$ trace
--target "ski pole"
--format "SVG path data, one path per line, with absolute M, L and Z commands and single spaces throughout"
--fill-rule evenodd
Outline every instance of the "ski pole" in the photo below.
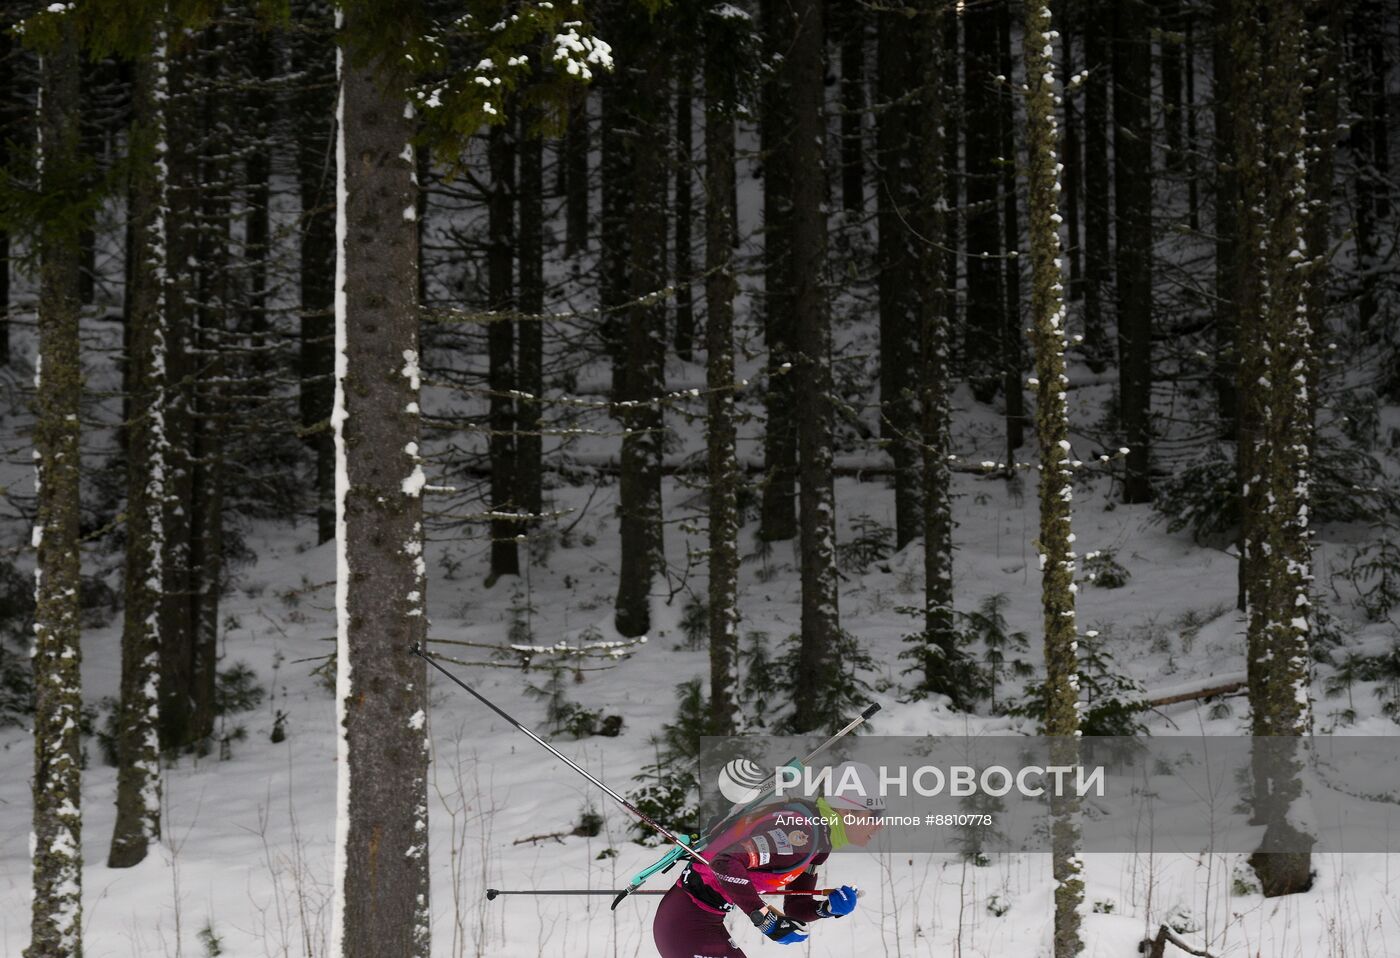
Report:
M 522 724 L 437 662 L 415 642 L 412 651 L 482 703 L 605 793 L 641 822 L 700 862 L 709 865 L 709 861 L 689 844 L 640 810 L 633 804 Z
M 617 890 L 601 889 L 537 889 L 506 890 L 487 888 L 485 894 L 487 899 L 492 900 L 502 895 L 557 896 L 605 896 L 617 894 Z M 805 890 L 797 890 L 785 889 L 761 892 L 765 896 L 829 895 L 838 890 L 833 888 L 816 888 Z M 648 895 L 659 896 L 667 894 L 670 889 L 641 889 L 630 893 L 634 895 Z

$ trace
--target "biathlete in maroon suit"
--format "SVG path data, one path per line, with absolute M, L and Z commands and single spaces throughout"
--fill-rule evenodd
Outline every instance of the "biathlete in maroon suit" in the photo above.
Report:
M 868 813 L 884 805 L 876 799 L 831 796 L 814 802 L 772 806 L 740 819 L 708 844 L 710 865 L 693 861 L 663 898 L 654 920 L 653 933 L 661 958 L 745 958 L 745 954 L 729 939 L 723 916 L 733 909 L 745 914 L 769 939 L 786 945 L 806 940 L 805 924 L 821 919 L 845 916 L 854 910 L 858 898 L 856 888 L 844 885 L 821 900 L 809 895 L 786 895 L 782 911 L 766 904 L 760 896 L 778 891 L 802 891 L 817 887 L 817 867 L 826 861 L 831 850 L 850 844 L 865 845 L 881 827 Z

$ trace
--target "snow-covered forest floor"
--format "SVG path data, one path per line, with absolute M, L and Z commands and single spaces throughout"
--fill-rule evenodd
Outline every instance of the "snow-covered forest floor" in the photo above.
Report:
M 181 758 L 165 770 L 163 843 L 138 867 L 116 871 L 105 866 L 114 816 L 115 774 L 91 736 L 83 783 L 85 958 L 216 955 L 238 958 L 328 957 L 336 801 L 334 684 L 314 671 L 334 649 L 334 544 L 316 545 L 314 521 L 241 523 L 250 562 L 238 566 L 222 607 L 222 671 L 244 662 L 267 694 L 254 710 L 222 718 L 229 754 Z M 617 888 L 659 852 L 634 843 L 627 814 L 441 676 L 430 673 L 433 764 L 430 797 L 434 956 L 650 957 L 653 898 L 634 897 L 610 913 L 607 898 L 484 898 L 486 888 Z M 555 423 L 602 433 L 548 444 L 547 460 L 569 478 L 552 477 L 546 506 L 560 516 L 531 542 L 529 575 L 485 587 L 486 547 L 482 525 L 429 524 L 430 640 L 504 644 L 618 639 L 611 625 L 619 559 L 616 479 L 592 470 L 616 457 L 618 427 L 600 411 L 609 373 L 590 330 L 561 323 L 551 348 L 550 394 L 584 397 L 547 413 Z M 1271 901 L 1259 896 L 1243 854 L 1086 854 L 1085 958 L 1129 958 L 1162 923 L 1218 958 L 1400 958 L 1400 855 L 1319 848 L 1312 891 Z M 1088 466 L 1076 488 L 1074 523 L 1079 553 L 1110 552 L 1131 577 L 1119 588 L 1081 585 L 1078 614 L 1112 669 L 1159 695 L 1244 676 L 1244 624 L 1235 611 L 1237 565 L 1232 551 L 1171 532 L 1151 506 L 1122 506 L 1108 467 Z M 1049 855 L 995 856 L 980 868 L 952 855 L 841 855 L 826 868 L 828 880 L 860 885 L 864 895 L 854 917 L 820 924 L 797 955 L 1000 958 L 1047 955 L 1053 912 Z M 704 645 L 686 645 L 685 607 L 705 592 L 703 489 L 694 475 L 664 485 L 669 593 L 655 595 L 649 640 L 603 671 L 565 672 L 567 700 L 624 721 L 619 737 L 555 738 L 556 746 L 622 792 L 658 757 L 654 736 L 676 716 L 678 684 L 709 673 Z M 919 543 L 890 556 L 848 554 L 840 595 L 841 622 L 874 658 L 875 735 L 1012 734 L 1034 730 L 1025 720 L 954 713 L 937 701 L 908 702 L 903 638 L 918 626 L 908 610 L 923 601 Z M 1029 636 L 1025 660 L 1040 667 L 1035 470 L 1021 469 L 1012 480 L 965 471 L 954 474 L 955 590 L 960 612 L 1002 595 L 1008 630 Z M 836 493 L 841 543 L 848 545 L 894 522 L 893 494 L 876 468 L 888 463 L 876 449 L 878 337 L 869 297 L 836 300 L 837 384 L 844 400 Z M 29 937 L 31 736 L 14 726 L 0 728 L 0 956 L 18 956 Z M 800 627 L 799 566 L 792 542 L 758 552 L 753 510 L 741 533 L 741 634 L 765 633 L 772 653 Z M 1400 641 L 1394 622 L 1367 623 L 1340 573 L 1373 529 L 1362 523 L 1321 526 L 1313 544 L 1317 589 L 1348 652 L 1378 656 Z M 1312 688 L 1319 733 L 1395 736 L 1400 727 L 1380 710 L 1398 691 L 1359 680 L 1337 698 L 1325 694 L 1336 669 L 1321 663 Z M 30 332 L 16 322 L 16 361 L 3 380 L 4 485 L 20 496 L 32 494 L 25 388 L 34 350 Z M 83 633 L 83 697 L 102 727 L 119 687 L 121 619 L 111 612 Z M 425 413 L 481 415 L 481 396 L 444 387 L 433 367 L 482 374 L 486 353 L 427 333 Z M 544 730 L 546 704 L 530 691 L 551 677 L 541 655 L 533 668 L 453 668 L 528 726 Z M 1248 734 L 1246 700 L 1170 705 L 1142 716 L 1151 734 Z M 1097 458 L 1115 374 L 1071 368 L 1075 456 Z M 429 448 L 430 482 L 471 488 L 429 500 L 429 509 L 480 513 L 480 490 L 458 479 L 466 456 L 484 450 L 480 432 L 465 431 Z M 84 334 L 95 419 L 115 423 L 119 324 L 88 320 Z M 1001 417 L 959 388 L 953 443 L 964 465 L 1003 459 Z M 704 398 L 678 396 L 668 407 L 668 462 L 702 464 Z M 752 307 L 760 288 L 749 274 L 739 303 L 740 376 L 760 382 L 765 358 Z M 740 178 L 742 257 L 755 264 L 761 192 L 751 176 Z M 468 299 L 480 261 L 432 271 L 436 300 Z M 761 404 L 742 395 L 741 460 L 761 463 Z M 552 310 L 592 304 L 592 295 L 552 261 Z M 120 552 L 93 553 L 84 568 L 120 592 Z M 704 365 L 670 360 L 668 389 L 703 387 Z M 85 466 L 116 454 L 112 429 L 85 435 Z M 279 210 L 282 269 L 293 270 L 295 209 Z M 1373 432 L 1394 453 L 1400 409 L 1381 408 Z M 482 233 L 479 215 L 435 203 L 462 236 Z M 741 917 L 732 934 L 752 956 L 775 952 Z M 598 835 L 522 840 L 572 830 L 587 810 L 604 816 Z M 1174 392 L 1157 405 L 1188 424 L 1194 408 Z M 3 530 L 5 547 L 28 541 L 28 527 L 15 515 Z M 1170 470 L 1185 454 L 1167 436 L 1156 456 Z M 870 237 L 854 253 L 835 237 L 833 260 L 868 258 Z M 779 711 L 791 694 L 782 687 L 750 712 Z M 483 662 L 485 650 L 440 644 L 434 650 Z M 119 276 L 115 255 L 98 269 Z M 1011 696 L 1026 679 L 1006 679 Z
M 312 525 L 256 524 L 246 534 L 255 562 L 241 568 L 224 605 L 224 667 L 246 662 L 269 693 L 257 710 L 225 718 L 226 730 L 244 730 L 227 757 L 183 758 L 165 773 L 165 835 L 158 851 L 130 871 L 104 867 L 114 812 L 115 770 L 104 765 L 94 739 L 84 780 L 85 952 L 88 958 L 148 955 L 327 955 L 335 806 L 335 704 L 326 683 L 312 672 L 334 632 L 332 544 L 315 547 Z M 486 887 L 617 887 L 657 852 L 631 842 L 626 814 L 473 700 L 434 675 L 430 724 L 434 749 L 431 844 L 436 956 L 649 955 L 652 898 L 633 898 L 612 914 L 606 897 L 484 899 Z M 1239 854 L 1087 855 L 1087 956 L 1125 958 L 1163 922 L 1218 957 L 1400 956 L 1400 856 L 1323 850 L 1313 858 L 1319 879 L 1310 893 L 1269 901 L 1246 888 L 1251 873 Z M 1235 563 L 1231 555 L 1168 532 L 1149 506 L 1118 506 L 1102 476 L 1086 479 L 1076 500 L 1077 543 L 1083 551 L 1112 550 L 1131 577 L 1121 589 L 1086 586 L 1079 592 L 1082 623 L 1097 630 L 1114 667 L 1155 692 L 1243 673 L 1243 627 L 1234 610 Z M 994 856 L 986 867 L 967 866 L 957 855 L 846 856 L 827 867 L 833 880 L 860 884 L 865 897 L 852 920 L 822 923 L 802 953 L 995 956 L 1044 954 L 1052 916 L 1049 856 Z M 435 541 L 429 546 L 431 637 L 501 644 L 528 605 L 528 630 L 538 644 L 575 640 L 589 628 L 610 639 L 617 552 L 613 484 L 554 488 L 554 504 L 575 524 L 521 580 L 484 588 L 482 549 L 469 541 Z M 650 640 L 609 670 L 585 672 L 565 690 L 569 700 L 625 720 L 619 738 L 558 739 L 558 747 L 621 790 L 655 757 L 652 735 L 675 716 L 677 683 L 707 674 L 705 651 L 685 649 L 681 620 L 687 596 L 703 591 L 703 562 L 691 564 L 673 601 L 657 597 Z M 1003 594 L 1008 625 L 1033 637 L 1027 659 L 1038 662 L 1038 581 L 1032 537 L 1037 523 L 1032 471 L 1019 483 L 962 473 L 956 477 L 957 603 L 968 611 L 989 595 Z M 841 618 L 874 655 L 878 734 L 998 734 L 1014 729 L 1012 720 L 957 715 L 932 702 L 902 704 L 900 651 L 923 578 L 916 546 L 848 573 L 841 592 Z M 28 938 L 30 738 L 22 729 L 0 730 L 0 953 L 17 956 Z M 741 602 L 743 633 L 766 632 L 774 645 L 799 627 L 796 557 L 786 543 L 743 564 Z M 1349 646 L 1376 654 L 1397 640 L 1393 624 L 1365 624 L 1330 576 L 1362 529 L 1323 528 L 1316 544 L 1318 576 Z M 545 704 L 526 692 L 549 677 L 545 669 L 477 668 L 461 674 L 526 723 L 543 729 Z M 1236 697 L 1224 711 L 1187 702 L 1146 714 L 1153 734 L 1245 732 L 1246 704 Z M 118 691 L 120 622 L 116 619 L 84 634 L 84 699 L 93 705 Z M 1352 689 L 1356 723 L 1339 727 L 1334 713 L 1348 701 L 1324 696 L 1325 665 L 1314 688 L 1320 728 L 1340 734 L 1396 735 L 1369 683 Z M 884 481 L 841 478 L 836 491 L 847 542 L 861 516 L 890 525 L 894 505 Z M 681 571 L 703 536 L 676 522 L 667 528 L 668 560 Z M 570 831 L 588 808 L 605 816 L 600 835 L 516 843 L 528 836 Z M 667 516 L 694 512 L 693 491 L 667 481 Z M 972 446 L 990 423 L 967 411 L 957 432 Z M 756 954 L 773 948 L 740 920 L 735 939 Z M 285 741 L 269 741 L 278 714 L 285 714 Z M 752 550 L 752 524 L 741 539 Z

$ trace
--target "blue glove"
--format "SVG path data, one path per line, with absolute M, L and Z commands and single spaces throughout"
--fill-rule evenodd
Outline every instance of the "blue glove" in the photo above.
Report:
M 858 900 L 858 893 L 854 886 L 844 885 L 830 893 L 826 902 L 820 903 L 817 908 L 818 913 L 823 917 L 840 917 L 850 914 L 856 907 Z
M 750 913 L 749 917 L 759 931 L 772 940 L 782 944 L 792 944 L 804 941 L 810 936 L 799 931 L 804 927 L 804 923 L 770 911 L 766 914 L 760 909 Z

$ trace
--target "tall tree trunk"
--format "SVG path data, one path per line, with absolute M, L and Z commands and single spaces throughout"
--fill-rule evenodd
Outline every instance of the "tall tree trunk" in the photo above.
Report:
M 866 109 L 864 83 L 865 61 L 865 12 L 860 4 L 852 3 L 842 7 L 838 16 L 842 33 L 840 38 L 841 158 L 842 207 L 847 213 L 861 213 L 864 209 L 864 159 L 863 120 Z
M 219 92 L 202 93 L 202 128 L 205 132 L 199 165 L 200 203 L 196 259 L 199 265 L 193 344 L 196 365 L 191 390 L 192 405 L 189 593 L 192 651 L 190 741 L 205 750 L 215 731 L 219 612 L 223 578 L 223 433 L 228 424 L 224 401 L 226 338 L 231 327 L 229 261 L 232 173 L 227 157 L 231 154 L 230 119 Z M 226 70 L 224 50 L 229 42 L 227 28 L 215 27 L 205 33 L 209 48 L 202 54 L 201 77 L 212 82 Z
M 878 183 L 877 195 L 881 437 L 894 465 L 896 547 L 902 548 L 922 534 L 920 511 L 919 443 L 916 434 L 918 419 L 918 349 L 912 347 L 919 334 L 916 324 L 917 292 L 909 284 L 913 263 L 911 222 L 921 198 L 914 193 L 914 164 L 913 141 L 920 118 L 909 102 L 912 71 L 919 65 L 911 55 L 909 18 L 901 11 L 877 11 L 878 93 L 880 104 L 876 127 Z
M 974 397 L 981 403 L 991 402 L 1001 384 L 999 347 L 1004 318 L 1001 262 L 998 255 L 1002 245 L 999 210 L 1000 169 L 997 160 L 1002 148 L 996 119 L 1001 95 L 995 77 L 1000 71 L 998 50 L 999 28 L 996 4 L 972 4 L 963 11 L 964 39 L 964 97 L 966 124 L 965 180 L 966 184 L 966 366 Z
M 413 155 L 414 115 L 404 98 L 399 56 L 385 51 L 379 60 L 370 51 L 399 49 L 404 37 L 382 37 L 383 22 L 353 4 L 342 13 L 337 194 L 336 394 L 333 415 L 337 463 L 337 693 L 339 722 L 337 896 L 342 905 L 333 918 L 331 954 L 351 958 L 390 955 L 425 958 L 431 953 L 427 832 L 427 666 L 409 651 L 426 639 L 426 617 L 420 421 L 419 326 L 417 294 L 417 223 L 402 214 L 418 201 Z
M 692 360 L 695 334 L 695 320 L 692 292 L 692 197 L 691 180 L 693 172 L 693 71 L 689 60 L 682 57 L 677 66 L 675 188 L 675 341 L 678 358 L 688 362 Z
M 731 52 L 749 23 L 711 11 L 704 20 L 705 218 L 707 441 L 709 483 L 708 576 L 710 692 L 709 735 L 731 735 L 736 728 L 734 700 L 738 652 L 738 624 L 739 520 L 737 502 L 740 478 L 736 449 L 734 342 L 734 301 L 738 285 L 734 276 L 730 197 L 735 177 L 735 114 L 738 104 L 735 70 Z
M 188 265 L 196 261 L 199 250 L 197 204 L 201 192 L 197 145 L 204 132 L 198 112 L 194 109 L 198 70 L 193 38 L 186 34 L 175 39 L 168 62 L 171 99 L 168 108 L 169 217 L 166 224 L 172 278 L 167 290 L 167 380 L 166 435 L 168 439 L 165 508 L 162 520 L 165 542 L 160 631 L 160 719 L 162 748 L 180 750 L 190 745 L 192 694 L 194 683 L 194 639 L 191 596 L 195 584 L 191 553 L 194 466 L 191 445 L 193 430 L 193 383 L 196 377 L 193 330 L 197 272 Z
M 491 126 L 488 149 L 491 183 L 488 204 L 488 310 L 499 315 L 487 323 L 488 352 L 490 495 L 490 571 L 487 584 L 492 585 L 502 576 L 520 574 L 516 537 L 519 531 L 517 520 L 505 517 L 516 512 L 516 415 L 514 393 L 516 385 L 514 321 L 508 317 L 515 306 L 514 286 L 515 232 L 514 220 L 516 158 L 514 124 Z
M 1200 213 L 1199 140 L 1196 101 L 1195 36 L 1196 10 L 1188 5 L 1182 19 L 1183 39 L 1182 50 L 1184 81 L 1185 143 L 1185 168 L 1188 196 L 1188 228 L 1193 232 L 1200 232 Z
M 1240 240 L 1238 234 L 1241 197 L 1239 191 L 1240 168 L 1236 150 L 1236 99 L 1234 75 L 1236 67 L 1229 47 L 1236 0 L 1214 0 L 1212 55 L 1216 168 L 1214 206 L 1215 228 L 1215 360 L 1212 370 L 1220 439 L 1233 442 L 1239 437 L 1240 417 L 1239 398 L 1236 391 L 1237 365 L 1236 344 L 1239 314 L 1247 305 L 1241 301 Z M 1244 609 L 1244 587 L 1240 591 L 1240 610 Z M 1245 444 L 1239 443 L 1239 454 L 1243 457 Z
M 949 346 L 950 364 L 959 364 L 957 331 L 962 328 L 958 308 L 958 294 L 961 241 L 962 178 L 959 174 L 962 169 L 960 147 L 964 115 L 964 104 L 960 88 L 961 68 L 959 38 L 962 16 L 947 16 L 942 18 L 943 72 L 942 96 L 944 105 L 944 178 L 944 205 L 947 213 L 944 217 L 944 261 L 942 276 L 946 310 L 954 337 Z
M 152 162 L 133 166 L 131 187 L 129 269 L 126 376 L 130 408 L 142 411 L 126 424 L 127 505 L 120 705 L 118 710 L 116 819 L 108 859 L 109 868 L 130 867 L 145 859 L 149 844 L 160 839 L 160 777 L 155 658 L 160 645 L 159 616 L 163 576 L 162 568 L 166 390 L 165 315 L 168 268 L 166 242 L 166 185 L 164 165 Z M 166 106 L 168 94 L 166 25 L 160 22 L 153 31 L 150 49 L 136 61 L 133 101 L 132 153 L 157 157 L 166 150 Z
M 662 507 L 663 406 L 666 311 L 656 294 L 665 287 L 665 206 L 667 194 L 666 129 L 667 52 L 661 48 L 664 37 L 658 24 L 636 17 L 631 38 L 636 44 L 629 83 L 627 148 L 630 156 L 632 200 L 629 245 L 630 303 L 627 309 L 626 359 L 619 500 L 621 551 L 614 623 L 622 636 L 644 635 L 650 629 L 650 598 L 655 578 L 664 570 Z
M 1302 5 L 1282 0 L 1263 0 L 1235 21 L 1231 49 L 1236 64 L 1237 148 L 1241 163 L 1243 196 L 1241 241 L 1257 239 L 1247 260 L 1256 311 L 1240 314 L 1241 373 L 1267 413 L 1258 420 L 1247 483 L 1260 486 L 1260 495 L 1246 497 L 1246 507 L 1256 509 L 1245 548 L 1258 556 L 1257 576 L 1250 591 L 1247 651 L 1255 773 L 1254 814 L 1267 827 L 1260 847 L 1249 860 L 1267 897 L 1306 891 L 1312 884 L 1310 851 L 1314 841 L 1293 805 L 1303 800 L 1300 775 L 1307 758 L 1296 740 L 1311 735 L 1310 568 L 1310 460 L 1313 403 L 1307 373 L 1312 344 L 1305 295 L 1307 269 L 1304 95 L 1308 63 Z
M 568 109 L 563 162 L 567 175 L 566 218 L 566 256 L 574 257 L 587 249 L 589 224 L 589 151 L 590 145 L 588 103 L 587 92 L 580 92 L 570 104 Z
M 787 73 L 792 115 L 791 135 L 786 144 L 787 169 L 804 171 L 793 183 L 790 244 L 796 388 L 796 411 L 800 467 L 801 639 L 795 681 L 799 690 L 792 720 L 795 731 L 812 731 L 831 721 L 838 677 L 836 649 L 840 636 L 835 548 L 835 506 L 832 473 L 834 412 L 832 395 L 830 314 L 825 283 L 826 265 L 824 55 L 821 0 L 781 0 L 778 20 L 780 41 L 788 53 L 780 69 Z
M 332 144 L 335 94 L 334 67 L 329 36 L 331 24 L 329 9 L 319 0 L 310 0 L 298 11 L 301 30 L 293 47 L 295 68 L 307 77 L 296 93 L 297 114 L 306 118 L 297 136 L 297 167 L 301 206 L 300 231 L 300 349 L 299 366 L 301 423 L 315 456 L 317 541 L 322 544 L 335 537 L 335 454 L 330 420 L 334 390 L 334 343 L 333 320 L 336 196 L 334 190 L 335 165 Z
M 1168 170 L 1181 171 L 1183 155 L 1183 69 L 1182 26 L 1183 12 L 1181 0 L 1156 0 L 1156 31 L 1160 39 L 1160 65 L 1162 100 L 1162 120 L 1165 136 L 1166 162 Z
M 917 239 L 913 251 L 920 361 L 919 371 L 924 579 L 924 629 L 914 656 L 923 673 L 921 689 L 949 695 L 955 705 L 965 705 L 949 665 L 957 652 L 953 613 L 951 475 L 949 467 L 951 411 L 950 394 L 953 312 L 944 272 L 948 259 L 934 239 L 945 234 L 945 211 L 937 200 L 946 194 L 944 165 L 945 95 L 946 21 L 955 19 L 947 6 L 926 0 L 910 25 L 911 43 L 925 54 L 914 59 L 910 80 L 918 95 L 913 108 L 912 159 L 916 205 L 912 214 Z
M 1151 31 L 1146 0 L 1123 0 L 1115 5 L 1114 92 L 1115 206 L 1118 226 L 1116 251 L 1119 373 L 1119 421 L 1128 448 L 1123 495 L 1127 504 L 1151 501 L 1150 466 L 1152 371 L 1151 360 L 1152 307 L 1151 270 L 1152 241 L 1151 94 Z
M 1051 754 L 1055 764 L 1078 764 L 1079 706 L 1074 580 L 1075 572 L 1071 509 L 1073 482 L 1065 385 L 1066 318 L 1060 265 L 1058 147 L 1049 9 L 1039 0 L 1026 0 L 1024 49 L 1027 84 L 1027 167 L 1029 190 L 1028 211 L 1032 265 L 1033 348 L 1035 353 L 1037 428 L 1039 476 L 1041 578 L 1046 679 L 1045 734 L 1052 737 Z M 1051 800 L 1051 839 L 1055 907 L 1053 949 L 1054 958 L 1077 958 L 1081 952 L 1080 919 L 1084 893 L 1077 798 L 1055 795 Z
M 1078 302 L 1083 296 L 1083 280 L 1081 267 L 1082 239 L 1080 224 L 1082 170 L 1079 121 L 1075 95 L 1071 91 L 1072 80 L 1077 74 L 1073 42 L 1076 28 L 1082 26 L 1079 11 L 1080 0 L 1059 0 L 1058 5 L 1062 48 L 1061 65 L 1061 85 L 1064 91 L 1063 100 L 1065 123 L 1063 134 L 1064 168 L 1063 182 L 1065 215 L 1068 233 L 1067 257 L 1069 269 L 1069 300 Z
M 798 530 L 796 504 L 797 450 L 794 425 L 795 381 L 791 374 L 795 320 L 790 261 L 791 256 L 794 176 L 789 164 L 792 132 L 790 73 L 784 58 L 789 54 L 778 39 L 787 0 L 760 0 L 765 63 L 769 65 L 760 100 L 760 128 L 764 194 L 764 333 L 767 350 L 767 379 L 764 394 L 765 425 L 763 437 L 765 475 L 761 503 L 759 538 L 766 541 L 793 540 Z
M 1109 127 L 1112 9 L 1107 0 L 1083 0 L 1084 67 L 1087 77 L 1084 87 L 1084 228 L 1085 244 L 1083 286 L 1084 294 L 1084 352 L 1086 363 L 1093 372 L 1103 372 L 1110 354 L 1105 307 L 1111 276 L 1110 245 L 1110 174 Z
M 31 939 L 24 958 L 79 958 L 82 952 L 81 717 L 79 442 L 81 379 L 79 336 L 81 262 L 77 228 L 59 217 L 40 222 L 38 239 L 40 265 L 34 442 L 36 462 L 37 513 L 32 540 L 37 549 L 33 661 L 35 697 L 32 829 L 33 893 Z M 54 196 L 80 168 L 79 91 L 79 44 L 74 14 L 58 13 L 57 35 L 41 56 L 41 94 L 38 120 L 40 191 Z
M 522 141 L 519 153 L 519 286 L 518 305 L 524 317 L 518 322 L 518 388 L 516 440 L 517 503 L 519 510 L 538 517 L 543 511 L 542 403 L 544 358 L 543 345 L 544 319 L 535 319 L 544 313 L 543 206 L 543 138 L 535 128 L 539 120 L 537 112 L 527 110 L 522 116 Z
M 1003 236 L 1004 294 L 1000 340 L 1001 350 L 1002 387 L 1005 403 L 1006 461 L 1009 476 L 1014 465 L 1016 450 L 1023 445 L 1026 422 L 1025 404 L 1022 389 L 1024 353 L 1022 340 L 1020 250 L 1015 126 L 1014 63 L 1012 44 L 1011 0 L 1000 0 L 998 7 L 998 29 L 1000 48 L 1000 74 L 1008 79 L 999 93 L 1002 216 Z
M 601 79 L 600 155 L 599 296 L 602 318 L 599 337 L 612 361 L 612 399 L 618 402 L 625 394 L 627 329 L 626 306 L 630 296 L 630 226 L 632 213 L 633 177 L 632 160 L 625 132 L 628 116 L 629 83 L 633 83 L 625 67 Z M 622 10 L 609 8 L 617 12 L 616 22 L 609 16 L 610 30 L 621 31 L 619 46 L 626 46 L 627 32 L 631 29 Z M 622 62 L 632 59 L 629 53 Z
M 1352 125 L 1351 147 L 1357 162 L 1355 190 L 1357 265 L 1361 278 L 1361 294 L 1358 306 L 1358 318 L 1362 331 L 1370 330 L 1381 306 L 1377 295 L 1381 271 L 1381 234 L 1389 214 L 1389 139 L 1387 78 L 1390 70 L 1386 38 L 1391 33 L 1389 17 L 1381 0 L 1358 0 L 1350 21 L 1354 31 L 1353 108 L 1360 118 Z
M 16 45 L 10 31 L 0 31 L 0 168 L 8 169 L 10 162 L 10 143 L 20 110 L 13 62 L 16 55 Z M 7 366 L 10 361 L 10 326 L 9 315 L 10 293 L 10 263 L 11 243 L 9 233 L 0 228 L 0 366 Z
M 274 38 L 270 30 L 258 29 L 250 39 L 252 63 L 251 87 L 247 93 L 247 106 L 252 118 L 255 143 L 244 161 L 247 210 L 244 250 L 248 276 L 245 329 L 250 334 L 252 383 L 243 389 L 258 398 L 270 397 L 273 387 L 274 364 L 269 316 L 269 259 L 271 247 L 271 159 L 274 148 L 272 137 L 277 110 L 272 87 L 277 70 Z

